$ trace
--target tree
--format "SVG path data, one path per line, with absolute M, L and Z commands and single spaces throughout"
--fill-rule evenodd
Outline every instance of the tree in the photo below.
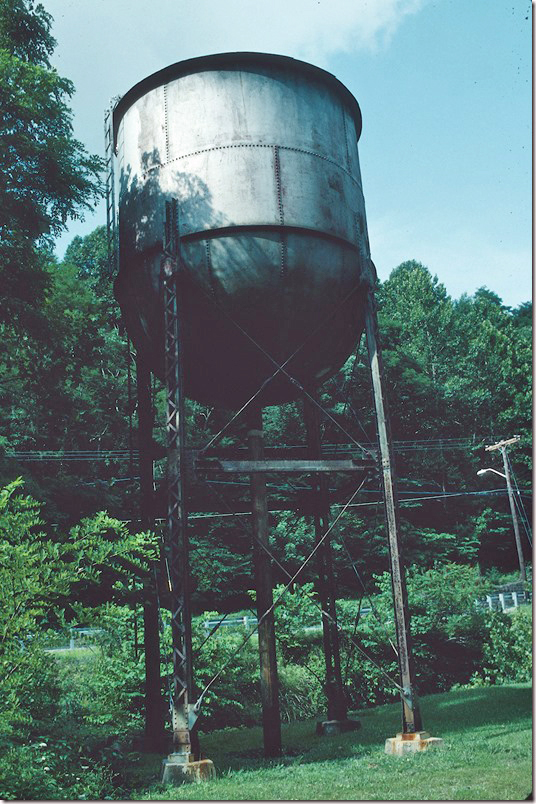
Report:
M 32 0 L 3 0 L 0 9 L 0 168 L 3 179 L 0 189 L 0 267 L 2 282 L 2 321 L 9 322 L 20 331 L 33 325 L 34 330 L 40 322 L 36 313 L 47 283 L 45 267 L 52 238 L 64 230 L 69 219 L 80 218 L 102 194 L 100 175 L 103 163 L 100 157 L 88 154 L 83 145 L 73 137 L 72 113 L 67 103 L 74 93 L 74 85 L 51 68 L 49 58 L 56 43 L 50 32 L 52 19 L 41 4 L 35 5 Z
M 432 383 L 437 384 L 447 375 L 449 366 L 444 354 L 448 348 L 448 333 L 452 322 L 453 306 L 444 286 L 439 282 L 437 276 L 433 277 L 427 267 L 416 261 L 411 260 L 401 264 L 393 270 L 389 278 L 379 289 L 379 301 L 383 326 L 387 322 L 402 327 L 405 338 L 405 354 L 420 364 Z

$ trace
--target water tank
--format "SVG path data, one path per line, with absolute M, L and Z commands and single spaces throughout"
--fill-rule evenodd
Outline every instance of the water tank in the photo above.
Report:
M 115 291 L 135 346 L 147 355 L 156 374 L 163 375 L 163 312 L 160 274 L 165 201 L 176 197 L 183 273 L 179 284 L 186 395 L 210 405 L 235 408 L 246 401 L 277 368 L 297 352 L 284 368 L 301 383 L 313 388 L 331 376 L 349 355 L 363 327 L 364 306 L 370 275 L 370 259 L 357 144 L 361 129 L 360 109 L 354 97 L 333 75 L 304 62 L 277 55 L 230 52 L 175 63 L 140 82 L 121 98 L 114 110 L 114 135 L 119 167 L 119 270 Z M 262 404 L 276 404 L 295 398 L 298 390 L 281 372 L 263 389 Z

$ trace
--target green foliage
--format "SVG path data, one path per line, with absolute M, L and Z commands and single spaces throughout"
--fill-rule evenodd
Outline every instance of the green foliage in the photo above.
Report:
M 415 361 L 415 366 L 435 385 L 446 378 L 449 366 L 445 358 L 449 343 L 449 333 L 452 326 L 454 313 L 452 302 L 445 289 L 436 276 L 432 277 L 427 267 L 416 261 L 409 261 L 403 263 L 393 270 L 389 278 L 379 289 L 379 301 L 382 313 L 382 332 L 387 322 L 396 328 L 404 339 L 406 355 Z
M 4 0 L 0 17 L 0 49 L 4 50 L 12 56 L 20 60 L 50 68 L 49 58 L 52 54 L 56 43 L 50 32 L 52 17 L 46 11 L 41 3 L 36 6 L 33 1 L 27 2 L 23 0 Z
M 113 790 L 109 771 L 103 766 L 85 759 L 71 746 L 66 745 L 65 741 L 48 739 L 22 746 L 12 747 L 0 758 L 0 796 L 7 800 L 101 800 L 105 798 L 111 798 L 110 794 Z
M 4 736 L 0 773 L 5 797 L 104 797 L 119 783 L 103 765 L 102 743 L 109 731 L 125 739 L 141 729 L 144 670 L 141 653 L 132 643 L 132 602 L 141 599 L 136 587 L 157 555 L 151 534 L 131 534 L 120 519 L 133 519 L 135 486 L 124 463 L 17 464 L 10 454 L 14 450 L 124 449 L 137 443 L 127 424 L 137 402 L 127 389 L 127 347 L 108 275 L 105 227 L 72 241 L 60 265 L 50 253 L 52 238 L 93 205 L 101 193 L 101 162 L 74 139 L 69 102 L 75 87 L 50 67 L 54 45 L 50 14 L 30 0 L 5 0 L 0 6 L 0 169 L 5 180 L 0 189 L 0 276 L 2 283 L 0 387 L 0 532 L 0 731 Z M 416 668 L 421 691 L 447 689 L 453 685 L 528 678 L 530 628 L 522 615 L 486 617 L 472 605 L 482 588 L 475 566 L 509 568 L 514 557 L 506 500 L 481 501 L 468 495 L 436 502 L 433 495 L 451 491 L 465 495 L 475 491 L 475 473 L 485 457 L 478 440 L 487 433 L 522 434 L 523 440 L 511 459 L 522 468 L 530 467 L 531 353 L 531 305 L 512 310 L 487 288 L 455 302 L 421 262 L 409 261 L 397 267 L 378 292 L 387 394 L 395 439 L 475 437 L 474 449 L 397 452 L 397 467 L 402 501 L 409 492 L 420 499 L 402 507 L 401 530 L 405 562 L 419 567 L 408 574 Z M 385 531 L 379 500 L 379 478 L 373 478 L 355 501 L 374 504 L 348 510 L 331 535 L 339 595 L 356 596 L 355 568 L 373 591 L 378 618 L 355 619 L 352 605 L 342 606 L 341 621 L 357 642 L 343 641 L 343 671 L 350 704 L 366 706 L 398 697 L 392 679 L 397 678 Z M 284 719 L 311 716 L 324 708 L 321 632 L 304 630 L 320 624 L 318 608 L 312 602 L 316 569 L 312 561 L 276 613 L 280 655 L 281 705 Z M 259 721 L 257 637 L 237 653 L 244 635 L 222 631 L 206 643 L 199 624 L 194 635 L 196 680 L 201 690 L 228 661 L 229 665 L 205 697 L 202 729 L 248 724 Z M 196 611 L 216 607 L 226 610 L 245 604 L 252 577 L 250 531 L 231 519 L 191 521 L 193 605 Z M 353 438 L 374 442 L 374 427 L 364 348 L 319 390 L 332 419 L 323 420 L 323 443 L 332 445 Z M 307 475 L 293 479 L 269 478 L 271 500 L 285 510 L 272 517 L 275 584 L 287 583 L 277 561 L 294 572 L 315 544 Z M 71 621 L 103 628 L 99 649 L 61 662 L 43 651 L 43 635 L 50 629 L 65 629 Z M 267 444 L 303 444 L 304 434 L 300 402 L 264 411 Z M 202 447 L 227 423 L 229 413 L 187 402 L 187 428 L 191 443 Z M 188 490 L 190 510 L 226 507 L 216 495 L 200 487 Z M 344 504 L 356 488 L 346 477 L 330 478 L 331 503 Z M 230 503 L 248 504 L 248 484 L 244 480 L 225 492 Z M 239 444 L 245 437 L 245 423 L 226 431 L 221 445 Z M 157 380 L 154 401 L 158 421 L 164 421 L 165 393 Z M 155 441 L 164 444 L 164 427 L 156 428 Z M 23 495 L 18 475 L 24 475 L 28 496 Z M 162 486 L 163 465 L 157 464 L 157 477 Z M 170 641 L 166 612 L 165 641 Z
M 43 524 L 39 517 L 39 505 L 30 497 L 16 494 L 23 484 L 20 479 L 0 491 L 0 625 L 1 645 L 4 652 L 4 672 L 8 678 L 18 660 L 16 657 L 26 642 L 36 634 L 38 621 L 46 617 L 53 599 L 66 594 L 76 577 L 65 558 L 69 547 L 50 541 L 43 532 L 35 529 Z
M 143 712 L 144 664 L 142 655 L 135 656 L 130 641 L 123 641 L 111 648 L 94 647 L 87 649 L 81 656 L 66 656 L 61 658 L 60 669 L 61 691 L 60 716 L 85 725 L 86 730 L 91 731 L 92 739 L 104 741 L 112 735 L 116 738 L 131 737 L 142 732 L 144 719 Z
M 225 671 L 203 698 L 202 710 L 203 714 L 202 727 L 204 731 L 227 726 L 250 725 L 258 721 L 260 711 L 258 669 L 258 653 L 256 647 L 256 639 L 252 638 L 240 652 L 236 653 L 244 639 L 245 634 L 239 631 L 230 633 L 222 628 L 211 638 L 206 641 L 202 621 L 208 617 L 220 618 L 217 612 L 207 612 L 198 621 L 193 634 L 193 647 L 195 659 L 195 675 L 196 687 L 201 691 L 209 683 L 220 669 L 229 662 Z
M 84 595 L 90 598 L 95 589 L 123 600 L 137 575 L 143 573 L 156 553 L 148 534 L 130 534 L 126 526 L 102 512 L 72 528 L 66 540 L 53 539 L 43 530 L 39 503 L 21 493 L 22 483 L 19 479 L 0 491 L 0 696 L 3 703 L 0 715 L 2 792 L 6 798 L 28 796 L 31 773 L 25 763 L 35 764 L 35 785 L 31 793 L 51 797 L 78 797 L 83 794 L 98 796 L 109 789 L 109 774 L 100 767 L 98 758 L 84 758 L 80 740 L 83 724 L 92 726 L 101 739 L 112 730 L 117 734 L 131 733 L 141 728 L 144 667 L 140 656 L 131 658 L 127 641 L 112 642 L 113 648 L 98 653 L 90 664 L 59 667 L 53 655 L 42 652 L 48 625 L 61 626 L 65 621 L 65 608 L 84 616 L 83 608 L 73 600 Z M 117 611 L 104 607 L 103 623 L 118 622 Z M 121 608 L 120 621 L 128 610 Z
M 278 640 L 278 644 L 282 647 L 285 656 L 296 658 L 295 651 L 303 648 L 305 641 L 304 634 L 308 629 L 320 627 L 322 617 L 320 604 L 314 590 L 314 583 L 305 583 L 300 585 L 295 583 L 285 594 L 280 603 L 275 609 L 275 623 Z M 275 601 L 284 591 L 285 585 L 278 585 L 274 588 L 273 595 Z
M 421 694 L 449 689 L 456 683 L 467 683 L 482 661 L 482 645 L 486 632 L 486 622 L 484 614 L 476 608 L 475 601 L 482 593 L 483 584 L 476 569 L 469 566 L 450 564 L 438 565 L 434 568 L 424 571 L 414 567 L 406 574 L 411 624 L 412 648 L 418 690 Z M 398 682 L 398 671 L 396 658 L 392 645 L 396 646 L 396 638 L 392 609 L 391 579 L 388 572 L 375 579 L 381 594 L 373 597 L 375 611 L 360 621 L 355 637 L 359 647 L 373 659 L 374 663 L 366 661 L 359 650 L 350 650 L 347 666 L 348 691 L 354 706 L 381 703 L 392 699 L 397 695 L 396 688 L 385 675 Z
M 490 612 L 487 616 L 487 630 L 483 645 L 483 658 L 482 665 L 473 676 L 473 683 L 499 684 L 511 682 L 530 682 L 532 678 L 532 645 L 533 641 L 532 626 L 532 612 L 527 608 L 519 608 L 508 614 L 501 612 Z
M 282 722 L 291 722 L 316 717 L 324 714 L 326 705 L 323 685 L 311 675 L 311 657 L 308 657 L 308 667 L 288 662 L 281 662 L 278 667 L 278 674 L 280 687 L 279 694 L 280 711 Z M 324 671 L 320 665 L 321 659 L 318 655 L 316 670 L 321 679 Z
M 74 91 L 74 85 L 51 68 L 49 58 L 56 44 L 50 33 L 51 19 L 42 6 L 21 0 L 5 0 L 0 7 L 0 126 L 2 133 L 0 148 L 0 170 L 4 178 L 0 191 L 0 269 L 2 277 L 2 319 L 21 332 L 32 320 L 32 312 L 40 301 L 46 284 L 41 247 L 50 237 L 63 231 L 69 218 L 81 217 L 101 195 L 100 173 L 103 163 L 99 157 L 89 155 L 81 143 L 73 138 L 72 117 L 68 102 Z M 31 287 L 33 298 L 28 295 L 27 284 Z

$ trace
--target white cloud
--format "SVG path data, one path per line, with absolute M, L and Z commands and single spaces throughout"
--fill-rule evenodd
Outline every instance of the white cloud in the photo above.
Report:
M 321 64 L 330 56 L 339 52 L 353 52 L 364 49 L 373 50 L 388 43 L 401 22 L 408 14 L 415 13 L 422 8 L 426 0 L 275 0 L 253 3 L 246 0 L 228 0 L 224 3 L 207 0 L 197 0 L 193 19 L 184 21 L 185 30 L 195 34 L 192 43 L 201 52 L 222 50 L 257 50 L 282 53 L 308 59 Z
M 92 49 L 94 58 L 107 58 L 110 71 L 117 67 L 121 72 L 123 60 L 141 63 L 151 54 L 161 66 L 189 57 L 216 52 L 247 50 L 275 52 L 323 63 L 334 53 L 376 49 L 387 45 L 404 18 L 419 11 L 429 0 L 273 0 L 269 2 L 257 0 L 198 0 L 189 4 L 183 0 L 159 0 L 151 5 L 145 0 L 45 0 L 45 5 L 55 19 L 54 33 L 58 38 L 60 51 Z

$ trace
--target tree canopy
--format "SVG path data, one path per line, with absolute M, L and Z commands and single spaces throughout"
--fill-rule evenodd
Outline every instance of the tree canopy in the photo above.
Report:
M 73 135 L 72 113 L 68 103 L 74 92 L 73 82 L 60 76 L 49 61 L 56 42 L 50 32 L 52 19 L 41 4 L 36 5 L 30 0 L 4 0 L 0 7 L 0 169 L 3 179 L 0 188 L 0 266 L 2 274 L 2 319 L 23 330 L 33 323 L 47 283 L 47 251 L 54 237 L 64 230 L 69 219 L 81 218 L 102 194 L 100 175 L 103 163 L 100 157 L 88 154 L 84 146 Z

